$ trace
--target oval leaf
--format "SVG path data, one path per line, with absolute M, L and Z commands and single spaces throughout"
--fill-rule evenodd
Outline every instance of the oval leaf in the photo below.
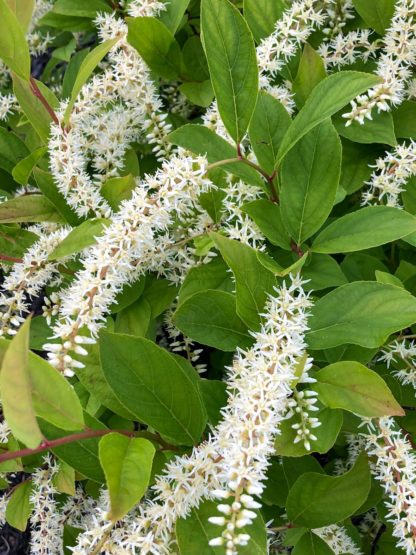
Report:
M 341 217 L 326 227 L 318 236 L 313 243 L 312 252 L 332 254 L 330 253 L 352 252 L 370 248 L 388 243 L 404 237 L 416 231 L 416 217 L 401 209 L 385 206 L 368 206 Z
M 155 449 L 152 443 L 146 439 L 129 437 L 116 433 L 111 433 L 101 439 L 99 445 L 99 459 L 105 474 L 107 487 L 109 491 L 111 511 L 108 516 L 109 520 L 117 521 L 127 514 L 134 505 L 139 502 L 145 492 L 150 480 L 152 465 Z
M 96 238 L 104 232 L 105 226 L 111 221 L 104 218 L 93 218 L 88 220 L 87 220 L 71 231 L 65 238 L 53 251 L 49 256 L 47 260 L 57 260 L 78 253 L 96 242 Z
M 234 140 L 239 143 L 244 136 L 255 108 L 258 91 L 258 73 L 255 48 L 253 38 L 247 24 L 237 8 L 232 5 L 228 0 L 202 0 L 201 7 L 201 23 L 203 43 L 208 63 L 212 84 L 217 100 L 219 112 L 226 128 Z

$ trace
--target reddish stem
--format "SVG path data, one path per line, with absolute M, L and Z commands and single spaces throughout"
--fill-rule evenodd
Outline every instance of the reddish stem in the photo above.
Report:
M 51 117 L 55 124 L 59 125 L 59 121 L 57 116 L 55 112 L 40 90 L 37 84 L 35 79 L 31 76 L 30 79 L 30 86 L 33 93 L 36 98 L 38 98 L 47 111 Z
M 22 263 L 23 261 L 23 259 L 19 258 L 17 258 L 2 254 L 0 254 L 0 260 L 2 260 L 15 263 Z

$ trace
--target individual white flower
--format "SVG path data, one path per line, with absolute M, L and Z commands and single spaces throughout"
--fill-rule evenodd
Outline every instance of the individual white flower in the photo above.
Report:
M 17 100 L 13 94 L 0 94 L 0 121 L 8 120 L 7 119 L 18 107 Z
M 345 35 L 339 34 L 334 37 L 331 41 L 322 43 L 319 48 L 318 51 L 324 62 L 327 69 L 333 66 L 338 69 L 345 65 L 352 64 L 360 59 L 366 62 L 369 58 L 374 56 L 377 50 L 377 43 L 369 40 L 371 33 L 369 29 L 352 30 Z

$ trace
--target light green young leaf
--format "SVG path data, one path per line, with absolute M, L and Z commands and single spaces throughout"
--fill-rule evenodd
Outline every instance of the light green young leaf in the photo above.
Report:
M 313 375 L 318 382 L 311 387 L 319 393 L 319 398 L 327 407 L 344 409 L 363 417 L 404 416 L 404 412 L 393 396 L 390 390 L 382 378 L 375 372 L 355 361 L 342 361 L 330 365 Z
M 120 402 L 141 421 L 153 427 L 160 433 L 174 441 L 186 445 L 192 445 L 199 440 L 206 423 L 206 415 L 198 387 L 198 378 L 193 368 L 185 359 L 181 359 L 182 364 L 164 349 L 146 339 L 119 334 L 103 333 L 100 345 L 102 368 L 107 381 Z M 129 387 L 124 387 L 127 382 Z
M 30 77 L 31 62 L 30 58 L 29 47 L 25 37 L 25 33 L 14 12 L 10 7 L 6 0 L 0 0 L 0 57 L 9 68 L 10 70 L 14 72 L 22 78 L 28 81 Z M 25 26 L 25 21 L 22 25 Z
M 75 470 L 69 465 L 62 461 L 61 461 L 59 465 L 59 469 L 53 478 L 53 485 L 58 492 L 68 494 L 66 495 L 74 496 L 76 492 L 75 483 Z
M 252 342 L 252 338 L 248 332 L 247 327 L 236 314 L 236 300 L 234 295 L 224 291 L 207 289 L 189 297 L 179 306 L 174 315 L 174 321 L 176 325 L 183 333 L 199 343 L 211 346 L 224 351 L 233 351 L 239 346 L 243 348 L 248 347 Z
M 300 60 L 297 74 L 293 84 L 293 90 L 296 102 L 298 106 L 303 106 L 306 100 L 316 85 L 326 77 L 325 65 L 320 55 L 306 42 Z
M 242 140 L 251 119 L 256 103 L 258 91 L 258 72 L 255 48 L 253 38 L 245 20 L 238 10 L 227 0 L 201 0 L 201 23 L 203 44 L 206 54 L 213 87 L 217 101 L 220 114 L 225 126 L 233 139 L 238 143 Z
M 103 233 L 110 220 L 103 218 L 94 218 L 87 220 L 71 231 L 52 252 L 47 259 L 53 261 L 81 252 L 82 250 L 95 243 L 97 238 Z
M 313 252 L 333 254 L 331 253 L 352 252 L 370 248 L 388 243 L 404 237 L 416 231 L 416 217 L 403 210 L 397 208 L 379 205 L 365 207 L 340 217 L 325 228 L 314 241 L 312 247 Z
M 287 230 L 297 245 L 301 244 L 318 230 L 326 220 L 330 213 L 334 203 L 340 177 L 341 165 L 341 143 L 337 133 L 330 121 L 326 120 L 303 136 L 289 152 L 284 159 L 281 170 L 281 190 L 280 195 L 282 220 Z
M 128 41 L 139 53 L 148 66 L 159 75 L 164 78 L 169 80 L 176 79 L 181 71 L 181 51 L 179 45 L 171 31 L 159 20 L 153 17 L 127 18 L 128 30 Z
M 229 239 L 217 233 L 210 233 L 223 258 L 233 272 L 236 282 L 237 314 L 251 330 L 258 329 L 260 324 L 260 314 L 263 310 L 268 294 L 272 293 L 274 287 L 276 284 L 275 275 L 269 270 L 259 261 L 256 250 L 238 241 Z
M 41 158 L 45 155 L 47 151 L 47 147 L 39 147 L 33 151 L 30 155 L 19 161 L 13 169 L 12 174 L 13 177 L 16 182 L 24 186 L 28 184 L 29 179 L 32 172 L 33 168 Z
M 337 288 L 315 302 L 309 322 L 310 329 L 306 337 L 307 343 L 311 349 L 325 349 L 349 343 L 371 348 L 381 346 L 386 340 L 390 334 L 410 326 L 416 322 L 416 298 L 406 291 L 396 286 L 374 282 L 356 281 Z
M 305 104 L 293 121 L 284 138 L 280 146 L 278 154 L 278 163 L 280 163 L 289 150 L 307 133 L 317 125 L 335 113 L 358 95 L 379 83 L 379 78 L 373 75 L 365 73 L 353 71 L 342 71 L 333 74 L 321 81 L 313 90 L 309 96 Z
M 114 38 L 101 43 L 90 52 L 86 56 L 82 62 L 76 79 L 72 91 L 63 119 L 64 124 L 68 124 L 72 110 L 78 95 L 84 85 L 94 70 L 109 51 L 118 41 L 118 37 Z
M 249 128 L 249 134 L 251 145 L 256 156 L 259 164 L 270 176 L 273 172 L 277 157 L 277 153 L 281 142 L 285 134 L 291 123 L 291 119 L 288 113 L 282 104 L 272 96 L 264 91 L 260 91 L 257 101 L 256 106 Z
M 43 436 L 36 419 L 35 411 L 33 403 L 31 377 L 28 368 L 29 342 L 30 318 L 28 318 L 8 346 L 3 358 L 0 375 L 0 382 L 1 400 L 5 418 L 15 437 L 29 448 L 35 448 L 41 443 Z
M 333 477 L 311 472 L 307 472 L 299 477 L 289 492 L 286 504 L 286 508 L 289 521 L 299 526 L 304 526 L 310 528 L 318 528 L 342 521 L 352 515 L 364 503 L 368 496 L 371 484 L 371 476 L 366 454 L 362 453 L 350 471 L 340 476 Z
M 108 202 L 113 209 L 114 210 L 118 210 L 120 204 L 123 200 L 131 198 L 132 191 L 136 186 L 136 182 L 133 175 L 129 174 L 125 176 L 112 178 L 106 181 L 101 188 L 101 194 Z
M 99 445 L 99 458 L 105 474 L 107 487 L 109 492 L 111 509 L 108 518 L 114 522 L 124 517 L 134 505 L 140 501 L 149 483 L 155 449 L 152 443 L 146 439 L 129 437 L 116 433 L 111 433 L 101 439 Z
M 6 507 L 5 518 L 8 524 L 14 528 L 23 532 L 26 530 L 28 520 L 33 508 L 33 507 L 30 501 L 30 497 L 33 489 L 33 484 L 31 480 L 27 480 L 18 485 L 11 495 Z
M 80 402 L 73 388 L 66 379 L 51 366 L 47 361 L 35 354 L 29 351 L 28 356 L 27 368 L 28 386 L 30 390 L 33 408 L 36 415 L 53 424 L 65 430 L 78 430 L 84 427 L 83 413 Z M 6 360 L 6 355 L 12 344 L 4 338 L 0 338 L 0 362 Z
M 33 12 L 35 4 L 35 0 L 7 0 L 10 7 L 15 14 L 18 21 L 23 31 L 27 33 L 32 17 Z
M 180 555 L 189 555 L 193 554 L 204 555 L 222 555 L 224 552 L 224 548 L 218 547 L 212 547 L 208 545 L 209 540 L 218 537 L 220 528 L 216 525 L 209 522 L 208 519 L 213 516 L 218 516 L 217 503 L 213 501 L 205 501 L 197 508 L 192 510 L 186 519 L 182 518 L 177 520 L 176 525 L 176 536 L 179 548 Z M 245 546 L 239 547 L 238 551 L 239 555 L 266 555 L 267 551 L 267 541 L 265 524 L 259 513 L 251 526 L 240 529 L 238 533 L 249 533 L 250 537 L 249 543 Z

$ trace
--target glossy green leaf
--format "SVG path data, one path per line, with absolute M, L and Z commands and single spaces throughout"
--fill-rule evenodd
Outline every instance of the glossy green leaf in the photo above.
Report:
M 69 122 L 71 113 L 77 97 L 83 86 L 87 81 L 96 67 L 106 55 L 112 47 L 116 44 L 119 39 L 115 37 L 116 38 L 105 41 L 101 43 L 88 53 L 82 62 L 75 81 L 68 104 L 65 111 L 64 118 L 65 125 Z
M 255 250 L 237 241 L 226 238 L 217 233 L 210 233 L 223 258 L 233 272 L 236 282 L 236 291 L 237 313 L 246 325 L 252 330 L 258 329 L 260 322 L 260 313 L 262 313 L 268 294 L 272 292 L 273 288 L 276 284 L 275 278 L 272 272 L 265 268 L 258 258 Z
M 45 155 L 47 151 L 47 147 L 41 147 L 34 150 L 30 155 L 19 161 L 13 169 L 12 174 L 15 181 L 23 186 L 27 185 L 34 166 L 35 166 L 40 159 Z
M 282 221 L 281 208 L 275 203 L 265 199 L 258 199 L 243 205 L 241 208 L 243 212 L 247 213 L 257 225 L 265 236 L 273 245 L 277 245 L 285 250 L 291 250 L 290 243 L 290 237 L 285 228 Z
M 4 415 L 11 430 L 16 438 L 30 448 L 35 448 L 41 443 L 43 436 L 37 422 L 33 402 L 31 377 L 28 368 L 30 320 L 28 318 L 8 346 L 3 358 L 0 376 L 0 383 L 1 399 Z
M 358 13 L 364 20 L 367 25 L 375 30 L 378 34 L 383 35 L 389 26 L 392 17 L 395 9 L 395 0 L 376 0 L 378 2 L 370 3 L 366 0 L 353 0 L 354 7 Z
M 303 106 L 306 100 L 316 85 L 326 77 L 325 65 L 323 60 L 316 50 L 315 50 L 306 42 L 301 56 L 296 77 L 293 83 L 293 90 L 296 102 L 298 106 Z
M 310 329 L 306 337 L 307 343 L 311 349 L 324 349 L 348 343 L 369 347 L 378 347 L 382 345 L 391 333 L 407 328 L 416 322 L 416 298 L 406 291 L 396 286 L 373 282 L 356 281 L 339 287 L 316 301 L 309 322 Z
M 84 249 L 96 243 L 96 238 L 103 234 L 103 233 L 110 220 L 103 218 L 92 218 L 87 220 L 71 231 L 52 252 L 49 256 L 48 259 L 52 261 L 67 257 L 80 252 Z
M 33 485 L 31 480 L 28 480 L 16 486 L 8 501 L 5 513 L 5 518 L 8 524 L 14 528 L 23 532 L 26 530 L 28 520 L 33 509 L 30 499 L 33 489 Z
M 312 129 L 339 110 L 358 95 L 379 83 L 379 79 L 373 75 L 354 71 L 342 71 L 329 76 L 319 83 L 313 90 L 309 96 L 305 104 L 293 121 L 284 138 L 279 149 L 278 156 L 279 164 L 288 151 L 306 134 Z
M 140 17 L 138 18 L 128 18 L 127 22 L 128 26 L 128 41 L 139 53 L 148 66 L 159 75 L 164 78 L 169 80 L 177 78 L 181 70 L 181 53 L 179 45 L 171 31 L 159 20 L 153 17 Z
M 218 526 L 210 523 L 208 519 L 213 516 L 218 516 L 217 503 L 213 501 L 204 501 L 198 508 L 192 509 L 189 515 L 186 519 L 178 519 L 176 523 L 176 536 L 179 548 L 180 555 L 189 555 L 198 553 L 200 555 L 220 555 L 224 553 L 224 547 L 212 547 L 208 545 L 209 540 L 219 536 L 219 530 L 222 530 Z M 266 555 L 267 551 L 266 527 L 262 518 L 259 513 L 251 526 L 240 529 L 239 533 L 250 533 L 250 540 L 247 546 L 239 547 L 238 551 L 239 555 Z
M 258 96 L 256 107 L 249 128 L 249 132 L 250 142 L 259 164 L 270 176 L 273 172 L 279 147 L 284 135 L 291 124 L 291 119 L 287 111 L 281 103 L 268 93 L 261 91 Z
M 286 504 L 286 508 L 289 521 L 299 526 L 305 526 L 309 528 L 318 528 L 339 522 L 351 515 L 363 504 L 369 494 L 371 483 L 371 476 L 366 454 L 362 453 L 350 471 L 340 476 L 333 477 L 315 473 L 305 473 L 296 481 L 289 493 Z
M 253 38 L 246 22 L 236 7 L 227 0 L 201 0 L 201 21 L 203 45 L 205 50 L 213 87 L 217 101 L 220 114 L 226 128 L 234 140 L 239 144 L 247 129 L 255 107 L 258 93 L 258 73 L 255 48 Z
M 312 246 L 312 252 L 325 253 L 352 252 L 370 248 L 397 240 L 416 231 L 416 217 L 401 209 L 380 205 L 365 207 L 343 216 L 337 219 L 325 228 L 315 239 Z
M 99 458 L 105 474 L 107 487 L 109 492 L 111 509 L 108 518 L 114 522 L 125 516 L 134 505 L 140 501 L 149 483 L 155 449 L 152 443 L 146 439 L 129 437 L 116 433 L 112 433 L 101 438 L 99 445 Z
M 272 33 L 274 29 L 275 23 L 281 16 L 287 7 L 287 4 L 285 0 L 274 0 L 271 4 L 269 0 L 244 0 L 244 16 L 251 30 L 256 41 L 258 42 Z
M 225 351 L 233 351 L 239 346 L 243 348 L 247 347 L 252 343 L 252 339 L 245 325 L 236 314 L 236 301 L 235 296 L 224 291 L 214 290 L 205 290 L 188 297 L 175 312 L 174 319 L 175 324 L 185 335 L 198 342 Z
M 0 0 L 0 11 L 1 15 L 0 22 L 0 57 L 9 69 L 25 80 L 29 80 L 31 63 L 28 43 L 25 37 L 25 33 L 20 24 L 15 14 L 6 0 Z
M 285 157 L 281 171 L 281 190 L 280 195 L 282 222 L 298 246 L 314 234 L 324 223 L 331 212 L 339 182 L 341 167 L 341 144 L 337 133 L 328 119 L 303 136 Z
M 334 555 L 334 552 L 325 541 L 315 534 L 310 531 L 301 537 L 301 539 L 296 544 L 292 552 L 292 555 Z
M 390 390 L 382 378 L 374 371 L 355 361 L 342 361 L 328 366 L 316 373 L 314 377 L 317 381 L 312 388 L 319 393 L 319 399 L 330 408 L 339 408 L 350 411 L 363 417 L 402 416 L 406 414 L 394 398 Z
M 22 196 L 11 199 L 0 204 L 0 223 L 21 222 L 19 223 L 29 222 L 33 223 L 38 222 L 62 222 L 62 217 L 57 211 L 55 207 L 45 196 L 34 194 L 32 195 Z
M 192 445 L 199 440 L 206 423 L 206 415 L 198 388 L 198 378 L 194 370 L 186 360 L 182 359 L 187 366 L 183 366 L 168 352 L 147 339 L 118 334 L 104 333 L 100 346 L 103 372 L 110 386 L 121 403 L 141 421 L 153 427 L 159 432 L 175 441 L 188 445 Z M 130 384 L 127 389 L 124 384 Z
M 345 275 L 336 261 L 330 255 L 316 254 L 314 253 L 310 258 L 310 260 L 302 267 L 302 277 L 308 281 L 304 286 L 305 290 L 317 291 L 331 287 L 339 286 L 344 284 L 348 281 Z

